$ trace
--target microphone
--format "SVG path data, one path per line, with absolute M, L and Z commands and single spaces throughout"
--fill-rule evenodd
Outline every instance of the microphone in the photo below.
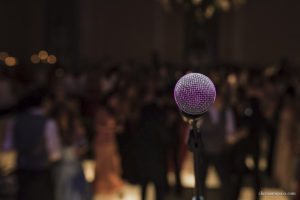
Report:
M 206 76 L 202 74 L 198 73 L 189 73 L 180 78 L 176 84 L 174 91 L 174 97 L 177 105 L 182 114 L 187 117 L 191 119 L 195 119 L 199 117 L 206 112 L 209 108 L 214 102 L 216 97 L 216 92 L 215 87 L 212 81 Z
M 209 107 L 214 103 L 216 96 L 216 90 L 214 85 L 212 81 L 206 76 L 202 74 L 198 73 L 189 73 L 180 78 L 176 84 L 174 90 L 174 98 L 177 105 L 183 116 L 188 119 L 190 119 L 186 121 L 191 122 L 194 130 L 190 132 L 188 145 L 190 150 L 194 155 L 194 162 L 195 184 L 195 189 L 196 195 L 192 200 L 204 200 L 203 193 L 204 188 L 200 184 L 201 176 L 200 172 L 201 168 L 201 164 L 203 164 L 204 149 L 201 134 L 197 126 L 197 121 L 204 113 L 208 111 Z

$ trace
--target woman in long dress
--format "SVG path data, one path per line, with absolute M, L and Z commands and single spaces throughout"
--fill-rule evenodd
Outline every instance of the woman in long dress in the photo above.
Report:
M 91 191 L 88 184 L 85 179 L 81 163 L 80 158 L 85 152 L 87 147 L 87 143 L 85 137 L 85 130 L 79 118 L 70 111 L 66 106 L 62 104 L 56 107 L 54 111 L 54 115 L 59 125 L 61 139 L 62 145 L 62 157 L 61 161 L 57 165 L 55 171 L 55 200 L 88 200 L 92 199 Z
M 280 186 L 282 188 L 287 191 L 295 191 L 295 172 L 297 157 L 293 149 L 293 144 L 296 139 L 296 137 L 299 133 L 299 129 L 297 128 L 298 120 L 296 108 L 296 101 L 291 94 L 287 93 L 285 98 L 285 104 L 282 110 L 279 127 L 279 132 L 276 144 L 274 164 L 274 177 Z
M 119 192 L 123 185 L 123 181 L 121 178 L 121 172 L 120 157 L 117 148 L 116 138 L 115 137 L 116 123 L 114 119 L 110 113 L 104 108 L 100 108 L 97 112 L 95 119 L 95 128 L 96 134 L 94 146 L 96 166 L 96 170 L 94 186 L 94 192 L 97 194 L 111 194 Z

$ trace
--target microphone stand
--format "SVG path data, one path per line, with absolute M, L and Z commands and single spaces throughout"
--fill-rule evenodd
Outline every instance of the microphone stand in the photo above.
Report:
M 204 148 L 201 134 L 197 126 L 197 120 L 196 119 L 192 120 L 192 126 L 193 128 L 191 132 L 190 133 L 188 143 L 189 149 L 192 153 L 193 151 L 194 163 L 195 183 L 195 190 L 196 196 L 194 196 L 192 200 L 204 200 L 203 194 L 204 188 L 204 186 L 200 184 L 202 174 L 199 172 L 202 171 L 203 161 L 204 152 L 203 154 Z

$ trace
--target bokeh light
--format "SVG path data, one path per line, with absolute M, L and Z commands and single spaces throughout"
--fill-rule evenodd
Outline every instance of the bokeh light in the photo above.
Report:
M 12 57 L 6 57 L 5 60 L 5 64 L 10 67 L 15 66 L 17 62 L 16 58 Z
M 227 80 L 230 85 L 235 85 L 237 82 L 237 78 L 235 74 L 230 74 L 229 76 L 228 74 Z
M 49 55 L 47 59 L 47 62 L 50 64 L 55 64 L 57 60 L 55 55 Z
M 229 1 L 227 0 L 218 0 L 217 3 L 218 6 L 224 11 L 225 11 L 225 12 L 230 10 L 231 9 L 231 5 Z
M 40 58 L 37 54 L 33 54 L 30 59 L 33 64 L 38 64 L 40 62 Z
M 206 10 L 205 12 L 205 16 L 208 20 L 209 19 L 213 16 L 215 11 L 215 7 L 213 5 L 209 5 Z
M 48 52 L 44 50 L 39 51 L 39 54 L 38 55 L 41 60 L 46 60 L 48 56 Z

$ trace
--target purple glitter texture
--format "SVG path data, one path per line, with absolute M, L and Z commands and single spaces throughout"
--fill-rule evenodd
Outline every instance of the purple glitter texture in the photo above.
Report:
M 215 87 L 212 81 L 206 76 L 202 74 L 198 73 L 189 73 L 180 78 L 177 83 L 174 90 L 174 96 L 176 103 L 181 111 L 190 115 L 200 115 L 206 112 L 209 108 L 215 101 L 216 93 Z

